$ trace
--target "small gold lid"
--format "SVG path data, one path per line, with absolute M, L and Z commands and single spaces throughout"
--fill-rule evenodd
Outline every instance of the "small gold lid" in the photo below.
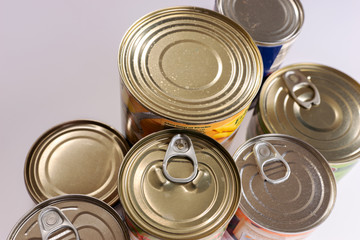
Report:
M 259 117 L 260 123 L 267 132 L 288 134 L 304 140 L 321 152 L 330 163 L 338 163 L 351 161 L 360 157 L 360 85 L 353 79 L 347 75 L 337 70 L 327 66 L 309 63 L 302 63 L 288 66 L 278 70 L 268 77 L 263 86 L 260 94 L 259 107 L 260 114 Z
M 45 200 L 59 195 L 70 194 L 82 194 L 97 198 L 104 201 L 110 205 L 116 203 L 119 199 L 117 192 L 117 176 L 120 165 L 125 155 L 129 148 L 124 138 L 114 129 L 102 123 L 88 120 L 77 120 L 64 123 L 54 127 L 43 134 L 34 144 L 28 154 L 25 164 L 24 173 L 26 186 L 31 196 L 35 202 L 41 202 Z
M 240 204 L 240 208 L 246 216 L 258 225 L 273 232 L 293 234 L 310 231 L 320 224 L 328 217 L 332 210 L 336 199 L 336 182 L 331 169 L 325 158 L 314 148 L 305 142 L 291 136 L 279 134 L 264 134 L 251 139 L 244 143 L 234 154 L 234 159 L 240 172 L 242 187 L 242 194 Z
M 78 240 L 83 239 L 110 240 L 130 240 L 129 234 L 125 224 L 115 210 L 102 201 L 85 195 L 64 195 L 49 199 L 39 204 L 26 214 L 23 217 L 13 228 L 7 239 L 10 240 L 37 239 L 49 239 L 53 237 L 57 239 L 74 239 Z
M 217 0 L 216 5 L 219 12 L 232 19 L 243 27 L 252 37 L 257 44 L 263 46 L 281 45 L 296 38 L 299 34 L 304 21 L 304 12 L 300 0 L 253 0 L 249 1 L 243 0 Z
M 151 134 L 137 142 L 130 150 L 126 156 L 119 172 L 119 190 L 120 200 L 127 215 L 135 225 L 148 234 L 160 239 L 202 239 L 226 227 L 238 207 L 240 196 L 240 181 L 239 174 L 234 162 L 229 154 L 219 143 L 207 136 L 194 131 L 175 129 L 170 129 Z
M 121 78 L 129 92 L 146 108 L 160 116 L 178 122 L 193 124 L 206 124 L 226 119 L 248 107 L 260 88 L 263 71 L 261 56 L 255 44 L 247 32 L 236 23 L 219 13 L 206 9 L 194 7 L 174 7 L 153 12 L 145 16 L 132 25 L 123 38 L 119 50 L 119 70 Z

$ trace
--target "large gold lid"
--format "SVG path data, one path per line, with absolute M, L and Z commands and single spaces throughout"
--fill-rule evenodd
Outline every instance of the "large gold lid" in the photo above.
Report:
M 151 134 L 137 142 L 130 150 L 126 156 L 119 172 L 119 190 L 120 200 L 127 215 L 133 223 L 145 232 L 160 239 L 202 239 L 226 227 L 238 207 L 240 196 L 240 180 L 238 171 L 233 160 L 227 151 L 217 142 L 211 138 L 197 132 L 186 130 L 170 129 Z
M 276 45 L 283 44 L 296 38 L 299 33 L 304 21 L 304 12 L 300 0 L 253 0 L 249 1 L 245 0 L 216 0 L 216 6 L 219 12 L 232 19 L 239 24 L 250 34 L 257 44 L 262 45 Z
M 259 226 L 274 232 L 283 233 L 299 233 L 311 230 L 320 224 L 328 217 L 332 210 L 336 199 L 336 184 L 334 176 L 330 167 L 325 158 L 313 147 L 301 140 L 287 135 L 275 134 L 264 134 L 251 139 L 244 143 L 234 154 L 234 159 L 240 172 L 242 187 L 242 194 L 239 206 L 243 213 Z
M 37 205 L 22 218 L 13 228 L 7 239 L 10 240 L 51 239 L 57 239 L 68 240 L 73 239 L 77 240 L 84 239 L 109 240 L 129 240 L 130 238 L 126 227 L 119 216 L 116 211 L 105 203 L 97 199 L 83 195 L 64 195 L 49 199 Z
M 32 147 L 28 154 L 25 164 L 24 173 L 26 186 L 31 196 L 37 203 L 59 195 L 70 194 L 82 194 L 97 198 L 104 201 L 109 204 L 113 204 L 119 200 L 117 192 L 117 176 L 120 165 L 129 147 L 122 135 L 112 128 L 100 122 L 87 120 L 77 120 L 64 123 L 54 127 L 41 135 Z
M 132 25 L 123 38 L 119 49 L 119 70 L 121 78 L 129 91 L 140 103 L 152 112 L 170 120 L 192 124 L 197 124 L 214 122 L 229 118 L 247 107 L 255 96 L 260 87 L 263 71 L 261 56 L 256 46 L 246 31 L 233 21 L 222 15 L 210 10 L 194 7 L 174 7 L 153 12 L 145 16 Z
M 281 133 L 291 135 L 306 141 L 320 151 L 330 163 L 337 163 L 350 161 L 360 157 L 360 84 L 347 75 L 337 70 L 327 66 L 308 63 L 301 64 L 296 64 L 285 67 L 275 72 L 265 81 L 260 95 L 259 106 L 260 115 L 259 119 L 265 130 L 271 133 Z

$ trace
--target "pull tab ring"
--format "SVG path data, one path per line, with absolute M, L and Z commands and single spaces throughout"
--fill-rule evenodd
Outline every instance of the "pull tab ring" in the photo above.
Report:
M 269 143 L 264 141 L 259 141 L 261 142 L 258 142 L 254 145 L 253 150 L 257 164 L 260 170 L 260 174 L 264 180 L 265 180 L 271 183 L 276 184 L 281 183 L 285 181 L 289 178 L 291 171 L 291 170 L 287 162 L 275 148 L 272 144 Z M 286 175 L 278 179 L 271 179 L 265 174 L 264 170 L 264 166 L 268 163 L 272 162 L 276 162 L 277 161 L 281 162 L 285 167 L 286 169 Z
M 304 108 L 309 109 L 311 108 L 313 104 L 315 105 L 319 105 L 320 103 L 320 95 L 318 90 L 315 85 L 306 78 L 300 71 L 296 70 L 292 70 L 285 73 L 284 76 L 285 83 L 292 97 L 298 104 Z M 307 101 L 303 101 L 298 98 L 295 94 L 294 92 L 296 87 L 301 88 L 309 87 L 313 90 L 314 94 L 313 98 Z
M 182 134 L 176 134 L 171 140 L 168 146 L 163 163 L 163 168 L 162 166 L 163 173 L 168 180 L 172 182 L 179 183 L 186 183 L 190 182 L 195 179 L 196 176 L 198 171 L 198 163 L 191 139 L 186 135 Z M 184 157 L 188 159 L 192 162 L 193 166 L 193 171 L 191 175 L 189 177 L 185 178 L 175 178 L 170 175 L 167 170 L 167 167 L 169 160 L 174 157 Z
M 73 231 L 77 240 L 80 240 L 80 238 L 77 230 L 73 225 L 61 211 L 59 208 L 52 206 L 48 206 L 41 211 L 38 217 L 38 221 L 42 238 L 42 240 L 48 240 L 51 234 L 53 234 L 58 231 L 62 229 L 69 229 Z

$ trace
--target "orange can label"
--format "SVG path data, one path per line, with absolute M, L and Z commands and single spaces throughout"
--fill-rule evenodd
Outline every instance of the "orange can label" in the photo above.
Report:
M 238 113 L 224 120 L 207 124 L 187 124 L 166 119 L 152 112 L 145 108 L 133 97 L 127 91 L 123 89 L 123 94 L 122 94 L 126 112 L 126 133 L 127 137 L 131 143 L 134 143 L 143 137 L 151 133 L 168 128 L 178 128 L 194 130 L 202 133 L 216 140 L 220 143 L 224 142 L 237 130 L 244 118 L 249 106 L 248 106 Z

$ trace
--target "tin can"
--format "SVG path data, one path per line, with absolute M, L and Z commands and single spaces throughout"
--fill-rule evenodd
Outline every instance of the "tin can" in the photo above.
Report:
M 239 207 L 227 230 L 234 239 L 276 240 L 280 239 L 287 240 L 304 239 L 309 236 L 314 229 L 327 219 L 333 208 L 336 197 L 336 182 L 331 169 L 325 158 L 315 148 L 301 140 L 287 135 L 277 134 L 264 134 L 251 139 L 238 148 L 233 157 L 240 172 L 242 187 L 242 194 Z
M 49 199 L 37 205 L 22 218 L 13 228 L 7 239 L 10 240 L 51 239 L 74 239 L 78 240 L 83 239 L 112 240 L 130 240 L 125 223 L 121 219 L 114 209 L 98 199 L 83 195 L 64 195 Z
M 75 120 L 60 124 L 50 129 L 41 135 L 33 145 L 28 154 L 25 162 L 24 171 L 25 184 L 30 195 L 35 202 L 39 203 L 53 197 L 66 194 L 82 194 L 97 198 L 111 205 L 115 204 L 120 200 L 117 191 L 117 176 L 120 165 L 129 147 L 123 136 L 113 128 L 105 124 L 91 120 Z
M 339 180 L 357 163 L 360 157 L 360 136 L 359 132 L 360 116 L 360 87 L 359 83 L 344 73 L 330 67 L 322 65 L 309 63 L 301 63 L 288 66 L 278 70 L 269 77 L 263 86 L 260 96 L 260 100 L 252 118 L 246 134 L 248 138 L 264 133 L 280 133 L 294 136 L 307 142 L 313 146 L 321 152 L 330 164 L 333 169 L 336 179 Z
M 304 20 L 304 11 L 301 2 L 298 0 L 253 0 L 249 1 L 245 0 L 216 0 L 215 9 L 226 16 L 232 19 L 244 28 L 251 36 L 253 38 L 259 49 L 262 57 L 264 70 L 263 81 L 273 72 L 279 68 L 283 62 L 287 53 L 300 33 Z M 250 107 L 253 108 L 258 100 L 258 95 Z
M 215 8 L 222 14 L 232 19 L 244 28 L 252 37 L 260 50 L 264 66 L 264 76 L 267 76 L 279 68 L 283 61 L 289 49 L 299 34 L 304 21 L 304 13 L 302 5 L 299 0 L 269 0 L 265 1 L 261 0 L 253 0 L 249 1 L 245 0 L 216 0 Z
M 180 240 L 201 239 L 211 240 L 216 239 L 221 239 L 229 222 L 238 207 L 240 196 L 240 177 L 235 164 L 229 153 L 215 140 L 196 131 L 178 129 L 174 128 L 151 134 L 138 141 L 130 150 L 126 156 L 119 172 L 119 191 L 120 199 L 126 215 L 125 219 L 130 231 L 131 239 L 176 239 Z
M 261 56 L 255 44 L 246 31 L 233 21 L 218 13 L 210 10 L 194 7 L 175 7 L 160 10 L 149 14 L 134 23 L 124 36 L 120 45 L 119 54 L 119 69 L 121 81 L 121 93 L 126 113 L 126 137 L 132 143 L 151 133 L 168 128 L 177 128 L 195 130 L 205 134 L 221 142 L 225 141 L 238 128 L 260 87 L 263 70 Z

